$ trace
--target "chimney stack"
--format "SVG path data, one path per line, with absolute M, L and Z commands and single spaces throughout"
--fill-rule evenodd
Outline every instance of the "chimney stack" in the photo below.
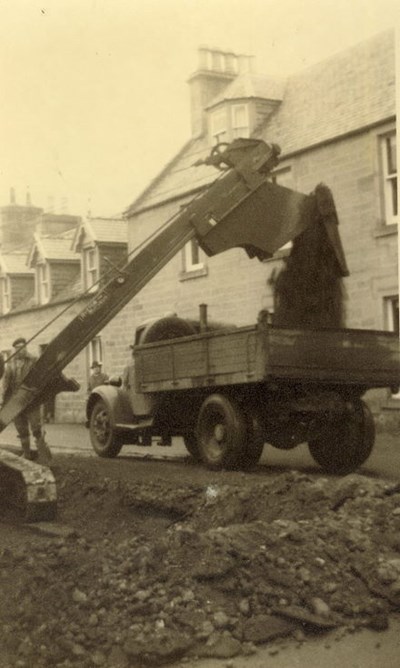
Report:
M 16 200 L 15 191 L 14 187 L 11 187 L 10 190 L 10 203 L 11 205 L 15 205 L 16 204 Z
M 251 57 L 245 56 L 239 56 L 232 52 L 203 46 L 198 49 L 198 70 L 189 78 L 191 105 L 191 116 L 192 136 L 198 136 L 205 132 L 206 128 L 206 118 L 205 109 L 211 100 L 216 96 L 236 77 L 239 72 L 239 67 L 244 67 L 245 63 L 244 58 L 250 61 Z
M 26 195 L 26 206 L 30 207 L 32 205 L 31 200 L 31 196 L 28 188 Z

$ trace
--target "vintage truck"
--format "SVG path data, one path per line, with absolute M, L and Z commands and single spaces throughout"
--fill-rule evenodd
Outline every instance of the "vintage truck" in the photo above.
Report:
M 154 436 L 164 437 L 168 444 L 170 436 L 181 436 L 192 456 L 211 468 L 246 468 L 258 462 L 265 443 L 281 449 L 289 449 L 306 441 L 315 461 L 328 473 L 344 474 L 355 470 L 368 458 L 374 445 L 375 431 L 373 416 L 362 397 L 371 388 L 386 387 L 396 391 L 399 384 L 399 340 L 395 333 L 352 329 L 291 329 L 274 326 L 272 317 L 266 312 L 261 312 L 256 325 L 244 327 L 208 326 L 203 316 L 197 324 L 171 315 L 137 330 L 132 363 L 129 367 L 124 386 L 117 382 L 95 388 L 88 401 L 87 410 L 92 445 L 97 454 L 104 457 L 115 457 L 126 443 L 150 445 Z
M 374 441 L 372 417 L 360 398 L 369 387 L 397 387 L 400 374 L 398 339 L 383 332 L 308 330 L 301 328 L 278 328 L 263 315 L 256 327 L 232 328 L 196 325 L 177 318 L 138 329 L 135 352 L 135 370 L 129 372 L 126 387 L 102 386 L 93 392 L 87 403 L 87 415 L 93 447 L 100 456 L 116 456 L 124 443 L 137 442 L 147 446 L 158 435 L 166 442 L 174 435 L 182 435 L 191 454 L 213 468 L 247 466 L 257 461 L 265 440 L 285 449 L 307 439 L 314 457 L 326 470 L 344 473 L 359 466 L 369 454 Z M 221 174 L 139 247 L 131 251 L 125 266 L 110 268 L 110 276 L 102 279 L 88 303 L 51 341 L 21 383 L 0 408 L 0 432 L 22 412 L 63 391 L 76 391 L 80 386 L 61 372 L 104 326 L 193 238 L 209 257 L 235 247 L 243 248 L 250 258 L 267 259 L 289 241 L 300 239 L 313 227 L 325 234 L 336 271 L 345 276 L 347 272 L 333 199 L 328 188 L 319 185 L 309 196 L 275 184 L 270 173 L 279 162 L 279 147 L 259 140 L 238 138 L 228 145 L 216 145 L 202 163 L 218 168 Z M 55 511 L 56 497 L 55 482 L 49 469 L 0 449 L 0 489 L 5 497 L 25 498 L 28 517 L 50 517 Z M 46 463 L 47 452 L 44 443 L 38 458 Z

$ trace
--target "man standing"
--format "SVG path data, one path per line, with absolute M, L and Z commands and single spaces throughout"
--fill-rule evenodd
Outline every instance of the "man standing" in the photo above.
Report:
M 107 382 L 109 379 L 108 375 L 102 372 L 102 365 L 97 361 L 93 361 L 92 366 L 91 364 L 92 373 L 89 380 L 88 389 L 89 394 L 94 388 Z
M 27 459 L 34 460 L 38 458 L 38 451 L 43 464 L 48 465 L 51 455 L 50 451 L 44 440 L 44 434 L 42 428 L 41 411 L 39 406 L 33 408 L 29 408 L 15 417 L 14 422 L 22 448 L 22 455 Z M 25 337 L 19 337 L 12 344 L 15 352 L 11 360 L 6 366 L 3 381 L 3 404 L 7 401 L 16 389 L 20 386 L 28 372 L 35 363 L 37 358 L 30 354 L 27 349 Z M 30 443 L 30 429 L 35 439 L 37 450 L 32 450 Z

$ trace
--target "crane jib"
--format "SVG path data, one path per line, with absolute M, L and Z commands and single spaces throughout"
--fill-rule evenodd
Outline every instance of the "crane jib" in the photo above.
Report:
M 77 383 L 64 377 L 61 372 L 93 338 L 192 238 L 196 237 L 207 254 L 213 255 L 235 247 L 244 247 L 251 257 L 256 256 L 262 259 L 269 257 L 280 247 L 300 234 L 315 218 L 315 198 L 282 187 L 271 182 L 270 171 L 277 163 L 278 148 L 259 140 L 235 140 L 221 155 L 214 155 L 205 163 L 217 166 L 222 163 L 229 168 L 226 172 L 178 213 L 176 217 L 147 243 L 122 270 L 94 295 L 89 302 L 50 343 L 24 379 L 23 386 L 17 389 L 0 410 L 0 430 L 4 429 L 19 413 L 61 391 L 79 389 Z M 336 244 L 337 232 L 333 230 L 331 235 L 332 245 Z

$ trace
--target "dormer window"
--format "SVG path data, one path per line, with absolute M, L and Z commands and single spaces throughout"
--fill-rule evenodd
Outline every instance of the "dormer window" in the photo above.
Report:
M 1 279 L 1 308 L 2 314 L 8 313 L 11 309 L 11 289 L 10 280 L 8 276 L 6 276 Z
M 213 140 L 215 144 L 228 141 L 227 109 L 225 107 L 218 109 L 211 114 L 211 132 Z
M 37 300 L 39 304 L 47 304 L 50 299 L 50 284 L 49 267 L 47 263 L 42 263 L 37 265 L 36 270 Z
M 84 283 L 85 289 L 89 289 L 96 285 L 99 278 L 99 272 L 98 251 L 97 247 L 92 247 L 84 250 L 83 255 L 83 263 Z
M 210 128 L 212 141 L 213 145 L 222 142 L 229 142 L 238 137 L 250 137 L 250 128 L 248 104 L 240 103 L 242 104 L 227 104 L 211 112 L 210 121 Z

